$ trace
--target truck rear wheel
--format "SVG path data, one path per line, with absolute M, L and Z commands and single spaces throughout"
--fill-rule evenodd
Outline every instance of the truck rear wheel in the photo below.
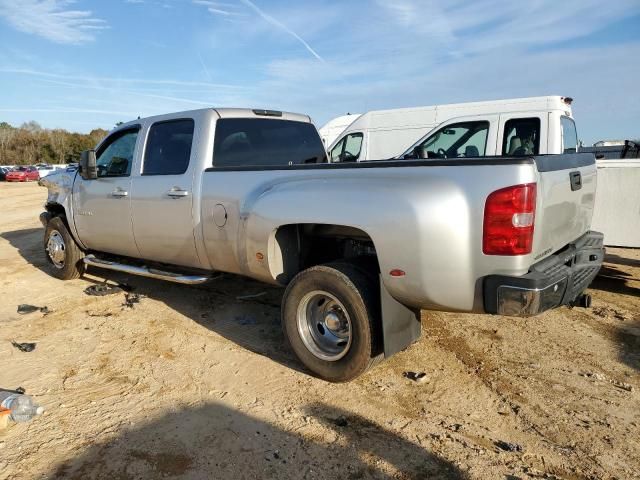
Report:
M 344 382 L 354 379 L 372 366 L 381 355 L 379 344 L 380 333 L 379 310 L 379 295 L 376 277 L 351 264 L 341 262 L 312 267 L 299 273 L 289 284 L 283 297 L 282 312 L 283 330 L 295 354 L 306 367 L 321 378 L 333 382 Z
M 75 241 L 69 232 L 63 220 L 59 217 L 53 217 L 47 224 L 44 239 L 44 247 L 49 265 L 49 272 L 54 276 L 62 280 L 69 280 L 79 278 L 84 272 L 85 266 L 82 260 L 84 256 L 84 254 Z

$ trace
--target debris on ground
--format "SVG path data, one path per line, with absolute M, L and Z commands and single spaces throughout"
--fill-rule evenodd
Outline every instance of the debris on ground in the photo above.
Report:
M 46 306 L 40 307 L 28 304 L 20 304 L 17 308 L 17 313 L 22 315 L 32 313 L 38 311 L 42 312 L 45 315 L 52 313 L 54 311 Z
M 242 300 L 258 298 L 263 296 L 267 294 L 266 290 L 262 292 L 254 294 L 243 295 L 241 296 L 235 296 L 236 300 Z
M 125 293 L 125 301 L 122 305 L 122 307 L 134 308 L 135 304 L 141 303 L 140 302 L 143 297 L 144 299 L 144 295 L 133 293 Z
M 403 377 L 418 383 L 425 383 L 430 381 L 430 379 L 425 372 L 421 372 L 405 371 L 407 372 L 403 372 Z
M 523 448 L 519 445 L 515 443 L 499 440 L 494 442 L 494 445 L 500 449 L 504 451 L 511 452 L 521 452 Z
M 117 286 L 122 290 L 126 292 L 131 292 L 135 290 L 135 287 L 125 282 L 122 282 L 117 284 Z
M 12 340 L 12 345 L 19 350 L 23 352 L 32 352 L 36 347 L 36 343 L 20 343 L 13 341 Z
M 595 380 L 601 381 L 605 381 L 607 377 L 603 374 L 595 372 L 583 372 L 585 373 L 580 373 L 580 375 L 587 378 L 591 378 Z
M 610 382 L 616 387 L 622 389 L 626 391 L 633 392 L 635 388 L 631 385 L 627 383 L 614 380 Z
M 116 285 L 112 285 L 105 283 L 100 284 L 92 285 L 84 289 L 84 293 L 91 296 L 103 296 L 110 295 L 122 292 L 124 290 L 120 286 Z

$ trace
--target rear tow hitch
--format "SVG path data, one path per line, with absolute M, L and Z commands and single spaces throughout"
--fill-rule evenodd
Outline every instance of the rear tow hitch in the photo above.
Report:
M 590 308 L 592 304 L 592 298 L 590 294 L 582 294 L 576 298 L 572 303 L 572 306 L 575 306 L 583 308 Z

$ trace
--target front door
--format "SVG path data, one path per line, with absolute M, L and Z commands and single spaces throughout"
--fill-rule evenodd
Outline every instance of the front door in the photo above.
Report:
M 84 180 L 78 174 L 74 183 L 73 192 L 73 217 L 79 238 L 88 249 L 135 257 L 139 255 L 135 244 L 131 222 L 131 172 L 135 157 L 138 139 L 139 127 L 121 130 L 114 133 L 103 142 L 96 151 L 98 179 Z
M 194 234 L 193 199 L 194 165 L 191 156 L 195 122 L 192 118 L 159 121 L 149 126 L 141 171 L 132 178 L 132 204 L 134 236 L 139 249 L 141 258 L 182 266 L 197 267 L 201 266 L 197 253 Z

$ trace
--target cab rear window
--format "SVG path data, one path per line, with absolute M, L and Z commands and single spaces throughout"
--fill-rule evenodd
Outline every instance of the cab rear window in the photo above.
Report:
M 326 153 L 321 140 L 313 124 L 287 120 L 265 119 L 228 118 L 218 120 L 216 124 L 213 158 L 213 167 L 274 166 L 322 163 L 327 162 Z

